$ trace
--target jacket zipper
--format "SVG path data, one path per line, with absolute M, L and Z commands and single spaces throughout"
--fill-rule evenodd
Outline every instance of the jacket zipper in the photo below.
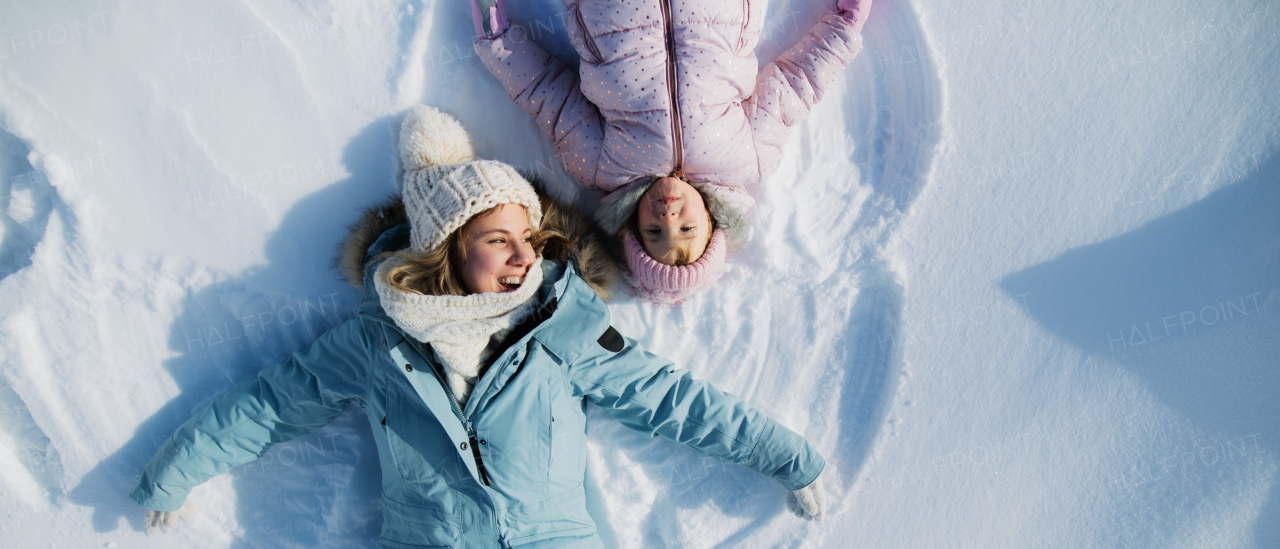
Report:
M 676 69 L 674 33 L 671 20 L 671 13 L 670 0 L 660 0 L 661 9 L 664 23 L 664 30 L 667 54 L 667 66 L 668 86 L 670 95 L 674 153 L 674 167 L 672 175 L 679 178 L 683 178 L 682 168 L 683 156 L 681 121 L 678 104 L 678 82 Z
M 580 10 L 580 6 L 575 4 L 574 8 L 575 20 L 583 36 L 583 41 L 587 48 L 594 57 L 594 62 L 598 64 L 603 62 L 603 58 L 590 35 L 588 34 L 586 26 Z
M 403 330 L 393 324 L 363 313 L 359 315 L 386 325 L 397 331 L 431 367 L 431 371 L 435 375 L 450 398 L 451 407 L 467 432 L 474 459 L 479 473 L 485 486 L 491 486 L 490 480 L 477 444 L 478 439 L 472 421 L 464 416 L 458 400 L 452 391 L 450 385 L 439 370 L 437 365 L 428 360 L 427 355 L 415 340 L 407 336 Z

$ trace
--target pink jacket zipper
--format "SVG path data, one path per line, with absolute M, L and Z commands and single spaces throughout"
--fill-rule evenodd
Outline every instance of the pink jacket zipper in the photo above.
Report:
M 682 170 L 683 156 L 682 131 L 678 100 L 678 82 L 675 63 L 675 51 L 674 32 L 672 26 L 670 0 L 660 0 L 662 15 L 663 15 L 667 54 L 668 87 L 670 95 L 674 153 L 674 167 L 671 175 L 679 178 L 683 178 Z

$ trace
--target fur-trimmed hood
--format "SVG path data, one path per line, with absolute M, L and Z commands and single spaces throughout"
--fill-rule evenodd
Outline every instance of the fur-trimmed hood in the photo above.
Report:
M 752 228 L 746 212 L 750 207 L 743 207 L 744 201 L 752 200 L 743 193 L 721 186 L 692 183 L 706 201 L 706 206 L 717 228 L 723 229 L 727 238 L 727 245 L 731 251 L 743 246 L 751 238 Z M 655 176 L 647 176 L 636 180 L 604 197 L 594 216 L 596 221 L 604 230 L 620 239 L 624 237 L 629 220 L 635 213 L 645 192 L 659 179 Z
M 620 273 L 618 253 L 602 230 L 573 206 L 559 203 L 542 190 L 546 187 L 537 178 L 526 176 L 537 190 L 542 209 L 542 227 L 563 234 L 570 243 L 566 246 L 550 242 L 542 251 L 543 258 L 562 261 L 573 255 L 581 277 L 604 299 L 608 299 Z M 403 202 L 399 196 L 394 196 L 379 204 L 366 208 L 360 219 L 349 227 L 348 233 L 339 248 L 335 263 L 345 280 L 354 287 L 364 289 L 365 265 L 368 250 L 385 231 L 408 222 Z

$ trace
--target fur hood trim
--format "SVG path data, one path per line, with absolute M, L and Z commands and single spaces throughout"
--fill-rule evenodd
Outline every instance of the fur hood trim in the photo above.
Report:
M 359 220 L 348 227 L 347 235 L 341 244 L 334 262 L 343 277 L 350 285 L 360 289 L 364 289 L 365 262 L 369 249 L 384 232 L 400 224 L 407 224 L 408 220 L 402 199 L 398 196 L 391 196 L 380 203 L 364 208 Z
M 525 175 L 536 190 L 542 206 L 542 229 L 558 232 L 565 237 L 567 244 L 554 241 L 548 243 L 541 254 L 545 258 L 563 262 L 573 255 L 581 277 L 603 298 L 608 299 L 619 278 L 620 262 L 617 251 L 599 227 L 572 206 L 559 203 L 545 192 L 545 183 L 535 176 Z M 369 249 L 384 232 L 398 225 L 408 223 L 403 202 L 399 196 L 392 196 L 381 203 L 365 208 L 359 220 L 348 228 L 348 234 L 340 246 L 334 262 L 344 279 L 354 287 L 364 289 L 365 262 Z
M 606 232 L 621 238 L 629 220 L 637 209 L 642 197 L 658 178 L 650 176 L 635 180 L 605 197 L 595 212 L 595 219 Z M 750 222 L 745 212 L 721 197 L 713 186 L 704 184 L 692 183 L 705 199 L 709 210 L 717 228 L 724 230 L 729 250 L 739 249 L 750 239 L 752 232 Z
M 723 199 L 710 185 L 692 184 L 707 200 L 707 205 L 712 217 L 715 221 L 717 227 L 725 232 L 728 250 L 735 250 L 745 245 L 752 235 L 752 228 L 746 212 L 736 207 L 727 200 Z
M 594 217 L 597 223 L 609 234 L 620 237 L 630 218 L 637 209 L 642 196 L 658 178 L 651 176 L 637 179 L 603 197 L 601 203 L 595 212 Z

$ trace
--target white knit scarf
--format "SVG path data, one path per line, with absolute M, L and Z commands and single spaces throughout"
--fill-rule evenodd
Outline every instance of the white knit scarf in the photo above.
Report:
M 375 285 L 383 308 L 398 326 L 414 339 L 431 345 L 445 366 L 451 387 L 460 404 L 464 404 L 478 378 L 480 365 L 493 353 L 492 346 L 500 342 L 510 331 L 532 313 L 536 304 L 534 297 L 543 280 L 542 261 L 540 256 L 530 268 L 522 285 L 513 292 L 472 294 L 464 296 L 437 296 L 403 292 L 386 283 L 387 272 L 404 261 L 394 257 L 380 265 L 375 277 Z

